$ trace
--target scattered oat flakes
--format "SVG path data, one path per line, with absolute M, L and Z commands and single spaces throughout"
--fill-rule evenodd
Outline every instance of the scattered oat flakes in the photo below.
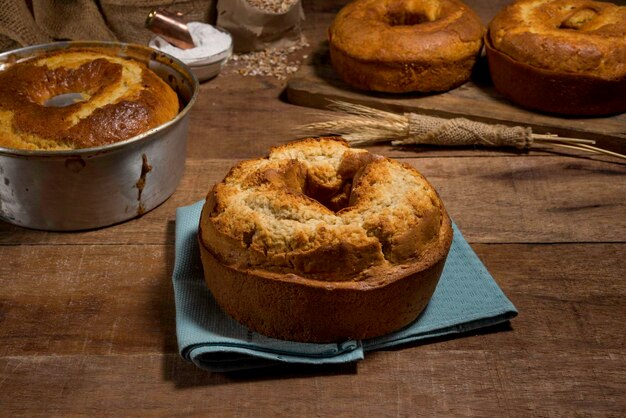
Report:
M 231 62 L 234 67 L 234 71 L 244 76 L 271 76 L 284 81 L 289 75 L 294 73 L 298 70 L 301 63 L 300 59 L 295 59 L 289 56 L 297 51 L 309 46 L 308 42 L 303 39 L 291 46 L 283 48 L 268 48 L 261 51 L 257 51 L 248 53 L 233 54 L 231 58 Z M 301 59 L 306 59 L 306 54 Z

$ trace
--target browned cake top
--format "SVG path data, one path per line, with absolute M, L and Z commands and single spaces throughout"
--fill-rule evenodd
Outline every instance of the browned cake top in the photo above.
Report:
M 447 215 L 436 192 L 418 171 L 406 165 L 362 150 L 349 148 L 343 140 L 325 138 L 305 140 L 274 148 L 268 157 L 243 162 L 234 167 L 222 182 L 218 183 L 209 194 L 201 220 L 201 236 L 204 246 L 224 264 L 239 270 L 260 269 L 266 271 L 337 282 L 367 279 L 372 271 L 439 259 L 450 243 L 452 233 L 441 227 Z
M 502 10 L 492 21 L 489 26 L 490 40 L 494 47 L 514 59 L 535 67 L 561 72 L 589 75 L 609 79 L 618 79 L 626 77 L 626 8 L 610 3 L 585 0 L 519 0 Z
M 459 0 L 404 0 L 398 1 L 356 0 L 345 7 L 337 14 L 329 30 L 329 37 L 335 47 L 355 58 L 366 60 L 375 60 L 383 62 L 396 61 L 412 62 L 419 61 L 458 61 L 474 55 L 481 46 L 484 29 L 477 15 Z
M 173 119 L 178 114 L 179 106 L 177 94 L 162 80 L 140 62 L 115 56 L 102 49 L 75 49 L 47 54 L 14 64 L 0 74 L 0 146 L 9 148 L 55 150 L 95 147 L 125 140 Z M 49 99 L 66 93 L 79 93 L 83 100 L 65 107 L 46 106 Z

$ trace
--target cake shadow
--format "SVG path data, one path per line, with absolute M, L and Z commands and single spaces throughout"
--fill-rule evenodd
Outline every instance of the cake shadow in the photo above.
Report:
M 336 364 L 314 365 L 279 363 L 265 367 L 227 372 L 212 372 L 202 369 L 191 363 L 186 361 L 179 355 L 168 354 L 163 356 L 163 379 L 172 382 L 175 388 L 183 390 L 187 388 L 217 386 L 247 382 L 253 382 L 308 378 L 313 378 L 323 376 L 348 375 L 358 375 L 358 363 L 354 362 L 350 363 Z

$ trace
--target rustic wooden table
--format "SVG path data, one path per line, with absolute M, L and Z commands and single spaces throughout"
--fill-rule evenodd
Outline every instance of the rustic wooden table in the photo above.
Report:
M 265 154 L 270 146 L 297 138 L 296 125 L 329 118 L 284 101 L 285 82 L 266 77 L 241 77 L 229 66 L 220 76 L 204 85 L 192 114 L 185 176 L 174 195 L 164 204 L 139 219 L 108 228 L 80 233 L 54 233 L 31 231 L 0 222 L 0 416 L 112 415 L 303 416 L 413 416 L 417 415 L 544 416 L 623 416 L 626 412 L 626 210 L 626 165 L 615 158 L 540 152 L 526 154 L 478 149 L 393 149 L 387 145 L 372 147 L 373 151 L 398 158 L 420 169 L 438 189 L 452 217 L 520 314 L 512 323 L 464 336 L 371 353 L 358 364 L 316 368 L 292 366 L 230 374 L 210 374 L 184 361 L 177 352 L 172 284 L 175 208 L 199 201 L 236 161 Z M 308 2 L 305 30 L 314 49 L 338 7 L 332 2 Z M 473 5 L 487 21 L 503 2 L 473 1 Z

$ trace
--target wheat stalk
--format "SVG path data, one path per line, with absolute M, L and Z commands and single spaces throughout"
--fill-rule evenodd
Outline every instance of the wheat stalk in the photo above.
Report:
M 398 114 L 361 105 L 332 100 L 330 109 L 342 112 L 346 114 L 332 120 L 304 125 L 301 129 L 308 133 L 340 135 L 349 142 L 355 145 L 366 145 L 391 141 L 392 145 L 405 145 L 413 143 L 439 145 L 468 145 L 467 141 L 455 143 L 455 138 L 448 138 L 444 141 L 435 135 L 427 135 L 426 140 L 423 135 L 417 140 L 409 141 L 413 129 L 411 116 L 417 116 L 417 121 L 420 117 L 433 118 L 414 114 Z M 565 148 L 594 153 L 600 153 L 619 158 L 626 159 L 625 155 L 592 146 L 596 142 L 588 139 L 564 137 L 551 134 L 537 134 L 530 132 L 531 139 L 517 138 L 512 142 L 490 141 L 481 137 L 481 133 L 475 135 L 481 140 L 476 140 L 473 144 L 497 146 L 508 145 L 520 148 L 528 148 L 541 145 Z M 459 119 L 461 125 L 466 122 L 470 129 L 499 129 L 503 132 L 510 133 L 514 128 L 519 132 L 520 127 L 506 127 L 499 125 L 490 125 Z M 437 119 L 445 123 L 455 120 Z M 531 131 L 527 128 L 523 128 L 525 133 Z

